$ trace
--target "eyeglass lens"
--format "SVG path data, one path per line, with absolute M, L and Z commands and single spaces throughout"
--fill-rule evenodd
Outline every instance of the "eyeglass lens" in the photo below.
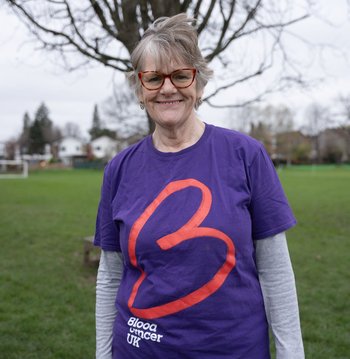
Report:
M 162 86 L 164 82 L 166 77 L 169 77 L 174 86 L 178 88 L 185 88 L 190 86 L 194 80 L 195 72 L 193 69 L 181 69 L 176 71 L 175 71 L 168 75 L 163 74 L 158 72 L 149 71 L 145 72 L 141 72 L 141 80 L 144 86 L 148 89 L 158 89 Z

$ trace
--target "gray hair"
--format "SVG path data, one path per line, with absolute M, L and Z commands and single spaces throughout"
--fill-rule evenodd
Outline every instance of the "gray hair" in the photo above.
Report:
M 138 79 L 138 72 L 143 70 L 144 61 L 146 56 L 150 56 L 155 60 L 157 68 L 163 67 L 172 62 L 183 62 L 187 65 L 197 69 L 196 84 L 198 90 L 203 90 L 208 81 L 214 72 L 208 66 L 206 60 L 204 59 L 198 46 L 198 38 L 196 29 L 192 24 L 195 20 L 186 16 L 186 14 L 182 13 L 171 17 L 163 17 L 159 18 L 147 29 L 136 47 L 131 54 L 131 62 L 134 70 L 128 74 L 130 84 L 138 94 L 141 89 L 141 85 Z

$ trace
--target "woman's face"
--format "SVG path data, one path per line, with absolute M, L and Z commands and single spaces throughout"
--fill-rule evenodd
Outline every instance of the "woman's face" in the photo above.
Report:
M 166 78 L 162 87 L 157 90 L 149 90 L 142 86 L 139 96 L 139 100 L 143 102 L 146 109 L 149 115 L 153 120 L 157 126 L 169 128 L 174 128 L 179 127 L 187 121 L 194 120 L 196 115 L 194 110 L 197 99 L 201 97 L 203 91 L 196 91 L 196 79 L 189 87 L 182 89 L 177 89 L 172 83 L 169 78 Z M 181 63 L 168 64 L 165 68 L 156 68 L 156 64 L 152 57 L 146 57 L 142 71 L 156 71 L 165 74 L 169 74 L 174 71 L 179 69 L 188 68 L 188 65 Z

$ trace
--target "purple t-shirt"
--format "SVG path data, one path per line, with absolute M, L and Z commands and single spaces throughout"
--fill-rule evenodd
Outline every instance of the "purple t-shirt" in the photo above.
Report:
M 270 359 L 267 321 L 256 267 L 253 240 L 263 239 L 283 231 L 294 225 L 295 221 L 272 163 L 261 144 L 257 141 L 240 133 L 206 124 L 205 132 L 196 144 L 176 153 L 164 153 L 155 149 L 150 136 L 117 155 L 106 167 L 96 225 L 95 244 L 106 250 L 123 252 L 124 272 L 116 300 L 118 313 L 115 321 L 113 337 L 113 358 L 219 359 L 223 358 Z

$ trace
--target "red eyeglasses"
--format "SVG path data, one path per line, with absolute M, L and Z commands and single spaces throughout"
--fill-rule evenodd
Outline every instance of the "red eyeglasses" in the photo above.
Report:
M 182 69 L 179 69 L 168 74 L 163 74 L 159 72 L 155 71 L 142 71 L 137 74 L 142 84 L 146 89 L 151 90 L 156 90 L 160 89 L 163 85 L 166 78 L 169 78 L 172 84 L 177 88 L 181 89 L 189 87 L 194 81 L 196 74 L 197 70 L 192 68 L 186 68 Z

